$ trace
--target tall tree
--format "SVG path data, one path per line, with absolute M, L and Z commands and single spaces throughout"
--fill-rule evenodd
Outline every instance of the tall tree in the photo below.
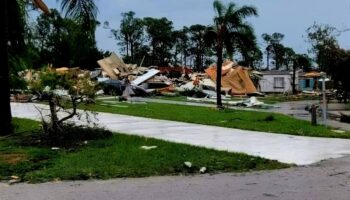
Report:
M 282 64 L 283 60 L 284 52 L 284 47 L 281 43 L 284 37 L 284 35 L 280 33 L 274 33 L 271 35 L 264 33 L 262 36 L 262 37 L 266 44 L 267 45 L 265 50 L 266 54 L 267 63 L 267 70 L 271 69 L 270 68 L 270 59 L 273 58 L 274 60 L 276 70 L 277 69 L 279 69 Z
M 173 31 L 172 36 L 172 37 L 174 41 L 173 52 L 173 60 L 175 65 L 179 64 L 184 65 L 186 66 L 187 64 L 186 60 L 189 53 L 188 53 L 190 42 L 188 34 L 189 30 L 187 27 L 183 27 L 182 29 Z
M 335 28 L 328 25 L 321 25 L 315 24 L 307 30 L 309 40 L 312 46 L 311 51 L 314 55 L 316 63 L 317 63 L 320 70 L 325 71 L 329 75 L 330 75 L 334 83 L 335 88 L 339 91 L 344 92 L 343 96 L 345 101 L 347 101 L 347 98 L 350 92 L 350 79 L 347 77 L 350 72 L 350 51 L 341 48 L 338 43 L 336 36 Z
M 202 71 L 203 66 L 205 61 L 204 60 L 206 50 L 204 37 L 205 33 L 207 27 L 203 25 L 197 24 L 189 27 L 190 42 L 191 46 L 190 51 L 191 53 L 194 57 L 194 69 L 197 71 Z
M 294 50 L 292 48 L 288 47 L 282 47 L 284 48 L 283 51 L 283 55 L 281 57 L 281 66 L 284 66 L 285 69 L 289 71 L 292 67 L 293 66 L 296 54 Z
M 168 65 L 171 59 L 171 50 L 173 46 L 174 41 L 172 37 L 173 27 L 173 23 L 166 18 L 155 18 L 147 17 L 143 19 L 146 32 L 147 33 L 147 37 L 151 51 L 151 57 L 148 62 L 149 64 L 161 66 Z
M 338 49 L 340 48 L 336 38 L 335 30 L 337 30 L 333 27 L 328 25 L 324 25 L 314 24 L 312 26 L 307 29 L 307 33 L 309 41 L 311 45 L 311 47 L 310 52 L 314 54 L 315 58 L 315 62 L 317 63 L 319 68 L 326 71 L 327 69 L 332 63 L 329 62 L 331 57 L 332 50 Z
M 34 46 L 37 47 L 39 56 L 34 60 L 37 68 L 48 64 L 49 63 L 54 65 L 52 66 L 79 66 L 88 69 L 93 69 L 97 67 L 97 63 L 95 61 L 101 57 L 101 53 L 97 49 L 95 40 L 94 40 L 86 36 L 86 32 L 82 31 L 83 27 L 80 22 L 69 18 L 63 18 L 57 10 L 52 9 L 50 15 L 40 15 L 37 19 L 37 23 L 33 30 L 33 36 Z
M 239 52 L 240 52 L 242 59 L 242 60 L 238 63 L 244 66 L 248 66 L 254 69 L 260 66 L 263 56 L 262 52 L 258 46 L 254 32 L 252 32 L 252 29 L 246 29 L 244 33 L 242 30 L 241 37 L 236 38 L 236 40 L 235 45 Z
M 137 47 L 139 47 L 142 43 L 143 36 L 144 32 L 143 23 L 142 19 L 138 18 L 135 18 L 135 14 L 132 10 L 128 12 L 120 14 L 122 15 L 122 18 L 119 30 L 112 30 L 112 32 L 116 39 L 120 41 L 119 43 L 123 48 L 125 51 L 125 58 L 129 61 L 133 63 L 135 62 L 135 60 L 134 55 Z
M 257 16 L 257 12 L 256 8 L 249 6 L 245 6 L 239 7 L 234 3 L 232 2 L 225 6 L 220 0 L 215 0 L 213 4 L 214 9 L 216 14 L 214 18 L 214 26 L 208 29 L 205 37 L 208 44 L 214 44 L 216 49 L 217 63 L 216 89 L 217 91 L 217 107 L 222 109 L 221 88 L 221 80 L 223 57 L 224 48 L 231 59 L 233 58 L 234 46 L 234 42 L 245 33 L 249 31 L 253 33 L 252 28 L 248 23 L 244 21 L 246 17 L 253 16 Z

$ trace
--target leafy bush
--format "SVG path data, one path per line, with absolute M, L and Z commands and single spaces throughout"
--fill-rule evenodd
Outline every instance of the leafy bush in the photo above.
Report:
M 40 96 L 42 101 L 47 101 L 49 105 L 50 111 L 48 119 L 43 113 L 42 116 L 42 121 L 43 131 L 47 141 L 52 145 L 63 145 L 80 141 L 92 139 L 101 133 L 105 134 L 101 129 L 93 128 L 95 129 L 79 126 L 75 126 L 65 122 L 68 120 L 76 116 L 80 119 L 83 115 L 85 113 L 87 122 L 90 123 L 89 114 L 88 112 L 82 112 L 78 111 L 78 105 L 83 103 L 88 104 L 94 102 L 95 95 L 97 88 L 95 83 L 91 81 L 89 76 L 86 74 L 75 74 L 74 72 L 70 71 L 66 73 L 59 73 L 49 67 L 40 73 L 38 80 L 31 83 L 31 89 Z M 63 118 L 61 114 L 65 115 Z
M 104 139 L 112 136 L 112 132 L 102 128 L 95 127 L 77 126 L 73 124 L 69 124 L 69 123 L 61 125 L 58 129 L 53 129 L 49 124 L 45 123 L 43 123 L 42 131 L 44 143 L 48 145 L 52 145 L 64 147 L 71 147 L 85 141 L 95 140 L 100 139 Z

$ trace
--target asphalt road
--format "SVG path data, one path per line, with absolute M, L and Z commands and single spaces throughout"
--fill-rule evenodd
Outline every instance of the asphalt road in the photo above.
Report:
M 18 184 L 10 186 L 6 184 L 0 184 L 0 200 L 117 200 L 216 200 L 269 200 L 273 199 L 294 200 L 348 200 L 350 197 L 350 157 L 344 157 L 325 161 L 309 166 L 292 168 L 283 170 L 235 174 L 231 173 L 227 174 L 192 176 L 160 177 L 121 179 L 116 179 L 104 181 L 87 181 L 63 182 L 36 184 Z

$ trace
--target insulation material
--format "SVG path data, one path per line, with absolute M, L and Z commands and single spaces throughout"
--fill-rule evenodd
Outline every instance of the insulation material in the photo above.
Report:
M 212 90 L 216 90 L 216 83 L 210 79 L 203 79 L 201 82 L 202 87 L 208 89 Z
M 257 93 L 257 90 L 249 76 L 248 69 L 245 68 L 240 66 L 236 66 L 238 67 L 232 68 L 224 75 L 222 75 L 222 79 L 221 83 L 222 87 L 227 88 L 231 88 L 231 95 L 243 95 L 248 94 Z M 212 66 L 205 70 L 209 77 L 214 81 L 216 81 L 216 66 Z

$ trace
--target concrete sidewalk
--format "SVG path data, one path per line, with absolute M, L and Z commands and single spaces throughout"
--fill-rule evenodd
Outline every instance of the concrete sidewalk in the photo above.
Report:
M 202 125 L 145 118 L 105 113 L 97 114 L 98 124 L 107 128 L 113 131 L 132 135 L 136 135 L 155 138 L 173 142 L 188 144 L 221 150 L 226 150 L 232 152 L 240 152 L 269 159 L 277 160 L 286 163 L 291 163 L 299 165 L 306 165 L 318 162 L 326 159 L 343 157 L 350 154 L 350 140 L 325 138 L 318 138 L 295 136 L 243 130 Z M 13 117 L 29 118 L 37 120 L 41 118 L 34 104 L 27 104 L 11 103 Z M 42 107 L 46 107 L 43 105 L 36 105 Z

